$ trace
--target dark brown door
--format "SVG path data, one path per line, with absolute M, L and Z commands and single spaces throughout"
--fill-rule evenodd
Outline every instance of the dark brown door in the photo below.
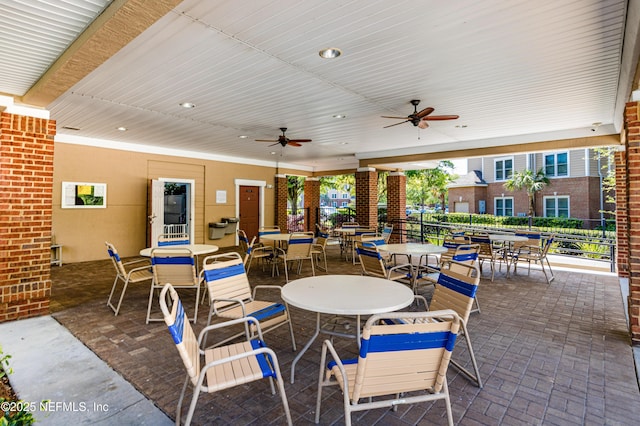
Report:
M 255 186 L 244 186 L 240 185 L 239 206 L 239 229 L 244 230 L 249 240 L 258 235 L 260 204 L 260 194 L 259 187 Z

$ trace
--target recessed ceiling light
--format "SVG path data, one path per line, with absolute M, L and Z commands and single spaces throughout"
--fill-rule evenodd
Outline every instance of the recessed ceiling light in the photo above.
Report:
M 340 142 L 340 145 L 346 145 L 349 143 L 347 142 Z
M 343 119 L 346 118 L 346 115 L 342 114 L 337 114 L 333 115 L 333 118 L 339 119 Z
M 129 129 L 125 128 L 127 127 L 121 126 L 117 128 L 117 130 L 122 131 L 126 131 Z
M 275 151 L 271 151 L 270 153 L 271 155 L 275 155 L 277 153 Z
M 327 48 L 319 51 L 320 58 L 321 57 L 327 59 L 331 59 L 339 57 L 342 53 L 340 49 L 338 48 Z
M 238 138 L 242 139 L 246 139 L 249 137 L 246 135 L 239 135 Z
M 195 108 L 196 105 L 190 102 L 182 102 L 184 103 L 180 103 L 180 107 L 181 106 L 188 109 Z

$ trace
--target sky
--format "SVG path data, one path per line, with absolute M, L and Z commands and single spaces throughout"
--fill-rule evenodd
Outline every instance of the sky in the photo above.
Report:
M 461 176 L 467 174 L 467 160 L 465 159 L 458 159 L 454 160 L 450 160 L 454 165 L 454 173 L 455 173 Z

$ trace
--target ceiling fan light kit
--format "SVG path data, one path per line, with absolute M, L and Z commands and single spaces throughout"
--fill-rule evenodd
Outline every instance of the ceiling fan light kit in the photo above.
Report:
M 427 121 L 432 121 L 453 120 L 460 117 L 457 115 L 447 115 L 431 116 L 430 114 L 434 112 L 435 108 L 429 107 L 425 108 L 420 111 L 417 111 L 417 107 L 421 101 L 414 99 L 409 102 L 414 106 L 414 112 L 406 117 L 382 116 L 382 118 L 388 118 L 402 120 L 401 122 L 382 127 L 387 128 L 408 122 L 412 123 L 414 127 L 418 127 L 421 129 L 426 129 L 428 125 Z

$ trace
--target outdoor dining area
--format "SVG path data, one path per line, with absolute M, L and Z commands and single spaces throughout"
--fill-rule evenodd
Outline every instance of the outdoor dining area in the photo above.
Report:
M 356 230 L 297 235 L 271 230 L 271 237 L 242 241 L 235 247 L 209 247 L 206 253 L 180 267 L 199 284 L 193 288 L 165 285 L 177 276 L 161 277 L 157 271 L 184 262 L 164 259 L 162 253 L 194 259 L 187 245 L 171 244 L 142 250 L 140 257 L 121 260 L 126 270 L 135 267 L 148 275 L 129 281 L 125 296 L 118 296 L 123 283 L 114 284 L 112 260 L 75 263 L 52 269 L 53 288 L 51 306 L 55 318 L 170 417 L 197 424 L 567 424 L 634 424 L 640 413 L 640 397 L 618 278 L 612 274 L 554 268 L 542 256 L 546 243 L 536 236 L 451 235 L 442 242 L 393 244 L 381 232 L 356 235 Z M 194 386 L 198 384 L 199 367 L 192 370 L 186 383 L 185 359 L 200 355 L 186 351 L 209 323 L 213 328 L 205 335 L 208 348 L 199 368 L 225 353 L 250 353 L 249 357 L 266 360 L 270 373 L 266 374 L 262 363 L 248 379 L 244 368 L 231 379 L 207 377 L 208 392 L 199 393 L 191 406 Z M 421 385 L 410 384 L 411 369 L 427 358 L 437 374 L 420 378 Z M 546 264 L 515 269 L 534 250 L 521 248 L 533 242 Z M 425 347 L 424 339 L 400 345 L 397 336 L 434 336 L 451 336 Z M 258 324 L 243 319 L 243 310 L 258 318 Z M 489 253 L 479 246 L 487 239 L 493 251 Z M 371 265 L 381 265 L 382 276 L 372 271 Z M 230 300 L 243 299 L 241 309 Z M 263 343 L 242 343 L 260 337 Z M 257 380 L 264 374 L 276 380 Z M 345 385 L 341 371 L 349 378 Z

